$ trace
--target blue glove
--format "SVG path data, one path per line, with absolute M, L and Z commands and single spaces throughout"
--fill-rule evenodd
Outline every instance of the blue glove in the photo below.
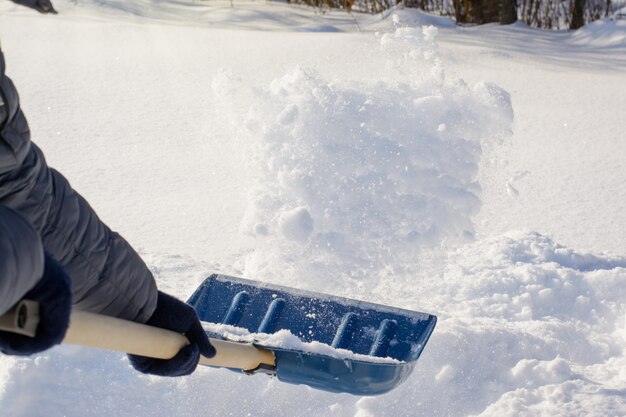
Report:
M 157 306 L 153 314 L 146 324 L 153 326 L 171 330 L 184 334 L 188 339 L 190 344 L 182 348 L 177 355 L 168 360 L 155 359 L 134 355 L 128 355 L 130 362 L 135 369 L 143 373 L 164 376 L 182 376 L 191 374 L 196 368 L 201 354 L 209 358 L 215 356 L 215 351 L 202 327 L 196 312 L 191 306 L 165 293 L 158 291 Z
M 39 314 L 40 318 L 35 337 L 33 338 L 12 333 L 0 331 L 0 350 L 3 354 L 26 356 L 46 350 L 53 346 L 61 343 L 64 337 L 69 324 L 72 302 L 71 280 L 60 265 L 46 253 L 44 271 L 43 276 L 35 286 L 25 294 L 23 298 L 39 302 Z

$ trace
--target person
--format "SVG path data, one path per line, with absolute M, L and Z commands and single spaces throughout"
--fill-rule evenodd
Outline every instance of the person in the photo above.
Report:
M 63 175 L 48 166 L 41 150 L 31 141 L 28 123 L 21 109 L 17 90 L 6 74 L 4 56 L 0 48 L 0 314 L 6 312 L 16 302 L 25 297 L 40 302 L 40 322 L 35 339 L 0 331 L 0 351 L 12 355 L 30 355 L 47 349 L 61 342 L 67 329 L 71 308 L 108 315 L 173 330 L 186 335 L 190 342 L 172 359 L 162 360 L 129 355 L 131 364 L 141 372 L 165 376 L 178 376 L 192 374 L 198 363 L 200 354 L 211 358 L 215 353 L 193 308 L 185 303 L 157 289 L 154 278 L 145 264 L 127 241 L 104 224 L 83 197 L 74 190 Z
M 33 9 L 43 14 L 57 14 L 57 12 L 54 8 L 50 0 L 13 0 L 15 4 L 19 4 Z

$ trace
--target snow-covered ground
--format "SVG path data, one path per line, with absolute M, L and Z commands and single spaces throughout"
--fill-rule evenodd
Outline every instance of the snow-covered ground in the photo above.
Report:
M 331 12 L 320 14 L 309 8 L 268 2 L 192 2 L 93 0 L 55 1 L 58 16 L 43 16 L 7 1 L 0 3 L 0 37 L 11 77 L 18 87 L 35 141 L 44 149 L 50 165 L 61 170 L 113 228 L 121 233 L 141 252 L 162 289 L 185 299 L 208 273 L 218 272 L 438 314 L 439 323 L 410 379 L 389 394 L 368 398 L 331 394 L 258 376 L 250 377 L 206 367 L 185 379 L 163 379 L 134 373 L 123 355 L 64 346 L 29 359 L 0 358 L 0 416 L 407 416 L 626 416 L 626 94 L 626 21 L 599 21 L 576 32 L 544 32 L 517 25 L 456 28 L 450 20 L 403 9 L 376 16 Z

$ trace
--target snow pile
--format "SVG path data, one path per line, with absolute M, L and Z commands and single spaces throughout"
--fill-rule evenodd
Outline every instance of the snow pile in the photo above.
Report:
M 499 318 L 509 321 L 542 320 L 550 317 L 562 320 L 579 320 L 595 324 L 600 315 L 606 319 L 608 301 L 618 302 L 626 298 L 626 289 L 620 289 L 619 284 L 624 277 L 622 268 L 626 267 L 626 259 L 595 256 L 591 254 L 580 254 L 555 243 L 545 236 L 531 232 L 493 238 L 480 245 L 475 244 L 463 248 L 453 255 L 457 260 L 446 273 L 472 285 L 457 286 L 449 295 L 454 301 L 456 310 L 467 316 L 481 316 Z M 611 322 L 615 322 L 616 318 L 612 317 Z
M 626 20 L 618 20 L 611 18 L 606 18 L 588 24 L 579 29 L 572 34 L 571 43 L 578 45 L 585 45 L 599 47 L 613 47 L 626 46 Z
M 265 346 L 270 348 L 303 352 L 330 357 L 343 360 L 346 359 L 369 362 L 393 364 L 398 364 L 402 361 L 389 357 L 377 357 L 368 355 L 358 354 L 350 350 L 335 348 L 327 344 L 316 341 L 306 342 L 303 341 L 287 329 L 283 329 L 271 334 L 263 333 L 251 333 L 246 329 L 239 327 L 222 324 L 203 322 L 203 328 L 212 338 L 223 339 L 236 342 L 253 343 L 259 346 Z
M 450 254 L 449 264 L 443 276 L 424 291 L 431 295 L 433 304 L 438 305 L 439 323 L 420 361 L 417 374 L 409 383 L 383 399 L 371 398 L 360 402 L 361 416 L 430 416 L 471 415 L 490 416 L 544 415 L 556 416 L 625 415 L 626 407 L 623 398 L 625 356 L 626 328 L 626 258 L 601 257 L 572 251 L 537 233 L 513 233 L 508 235 L 477 241 Z M 428 404 L 428 409 L 403 411 L 408 406 L 407 397 L 413 402 Z
M 479 187 L 475 180 L 483 142 L 507 135 L 513 118 L 509 95 L 495 85 L 481 83 L 469 88 L 462 80 L 448 80 L 438 57 L 435 39 L 437 28 L 402 28 L 380 37 L 381 52 L 388 55 L 387 66 L 371 76 L 377 82 L 359 83 L 341 83 L 324 79 L 313 70 L 296 68 L 253 95 L 253 104 L 244 120 L 235 120 L 236 125 L 243 125 L 242 146 L 256 174 L 247 212 L 242 222 L 243 231 L 257 238 L 255 252 L 246 259 L 245 275 L 277 281 L 284 277 L 298 277 L 304 281 L 329 280 L 322 285 L 344 288 L 346 278 L 361 286 L 367 279 L 376 283 L 389 265 L 410 269 L 422 248 L 436 246 L 445 240 L 461 240 L 473 237 L 471 217 L 480 208 Z M 223 74 L 212 82 L 218 98 L 230 106 L 239 89 L 236 78 Z

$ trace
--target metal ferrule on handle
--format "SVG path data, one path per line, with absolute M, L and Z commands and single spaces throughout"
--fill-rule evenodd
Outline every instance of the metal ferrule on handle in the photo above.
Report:
M 39 323 L 39 305 L 37 302 L 29 300 L 21 300 L 3 315 L 0 315 L 0 331 L 6 331 L 30 337 L 34 337 Z

